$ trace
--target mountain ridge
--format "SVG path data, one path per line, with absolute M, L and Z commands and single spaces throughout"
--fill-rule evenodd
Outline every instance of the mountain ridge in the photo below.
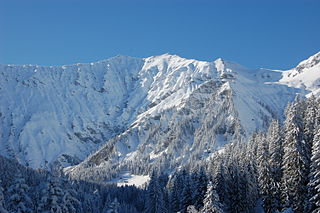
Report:
M 257 129 L 264 128 L 269 117 L 280 119 L 287 102 L 291 102 L 297 93 L 307 93 L 308 88 L 303 88 L 289 81 L 285 74 L 290 71 L 280 71 L 265 69 L 252 69 L 220 59 L 210 62 L 186 59 L 176 55 L 164 54 L 140 59 L 127 56 L 118 56 L 92 63 L 58 66 L 14 65 L 0 65 L 0 92 L 0 101 L 7 104 L 0 104 L 1 146 L 2 154 L 19 160 L 22 164 L 37 168 L 47 168 L 51 166 L 64 167 L 80 163 L 92 152 L 103 149 L 105 143 L 115 143 L 121 154 L 132 158 L 137 154 L 133 148 L 149 150 L 143 154 L 149 156 L 152 162 L 159 153 L 164 154 L 164 147 L 169 145 L 165 140 L 173 141 L 172 150 L 178 149 L 181 144 L 184 149 L 196 150 L 198 157 L 205 151 L 217 148 L 230 141 L 235 137 L 248 135 Z M 211 110 L 221 111 L 221 115 L 211 112 Z M 201 144 L 201 141 L 207 141 L 209 145 Z M 175 164 L 182 163 L 184 159 L 178 162 L 169 162 Z M 118 164 L 124 164 L 123 157 Z M 319 88 L 310 87 L 314 92 Z M 183 157 L 183 153 L 174 157 Z M 131 146 L 131 151 L 124 147 Z M 189 145 L 185 148 L 184 143 Z M 238 131 L 237 136 L 233 135 Z M 179 138 L 184 138 L 181 142 Z

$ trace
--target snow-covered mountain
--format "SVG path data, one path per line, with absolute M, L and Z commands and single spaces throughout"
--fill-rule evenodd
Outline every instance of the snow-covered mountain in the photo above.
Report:
M 96 63 L 54 67 L 46 67 L 27 65 L 23 66 L 5 65 L 0 66 L 0 112 L 1 154 L 16 158 L 22 163 L 35 168 L 44 167 L 57 160 L 68 163 L 77 163 L 108 140 L 126 129 L 130 120 L 134 119 L 136 106 L 139 102 L 126 106 L 132 91 L 138 83 L 136 78 L 143 64 L 143 60 L 127 57 L 116 57 Z
M 315 95 L 319 95 L 320 93 L 320 52 L 318 52 L 318 53 L 312 56 L 298 64 L 298 66 L 290 70 L 286 71 L 283 72 L 283 76 L 282 79 L 280 79 L 279 83 L 293 87 L 300 88 L 303 90 L 305 90 L 305 94 L 309 95 L 313 94 Z
M 168 168 L 174 168 L 190 160 L 203 159 L 213 150 L 234 139 L 248 136 L 256 129 L 264 128 L 271 118 L 282 118 L 285 105 L 294 98 L 297 93 L 305 94 L 318 91 L 319 85 L 317 80 L 320 76 L 319 53 L 290 70 L 284 71 L 261 69 L 249 69 L 237 64 L 220 59 L 210 62 L 191 60 L 168 54 L 141 59 L 123 56 L 118 56 L 95 63 L 48 67 L 29 65 L 20 66 L 0 65 L 0 154 L 18 159 L 22 163 L 38 169 L 53 165 L 69 166 L 84 161 L 78 165 L 67 169 L 70 174 L 76 176 L 82 175 L 89 179 L 95 176 L 105 179 L 121 171 L 128 170 L 135 173 L 144 173 L 154 166 Z M 307 79 L 303 76 L 310 76 L 312 72 L 312 78 Z

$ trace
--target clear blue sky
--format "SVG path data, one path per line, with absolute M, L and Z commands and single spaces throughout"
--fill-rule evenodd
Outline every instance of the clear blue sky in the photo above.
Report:
M 293 67 L 300 61 L 315 53 L 320 51 L 320 0 L 233 0 L 131 0 L 100 0 L 0 0 L 0 63 L 23 64 L 56 65 L 96 61 L 120 54 L 138 57 L 145 57 L 167 53 L 175 54 L 188 58 L 211 61 L 219 57 L 251 67 L 260 67 L 284 69 Z

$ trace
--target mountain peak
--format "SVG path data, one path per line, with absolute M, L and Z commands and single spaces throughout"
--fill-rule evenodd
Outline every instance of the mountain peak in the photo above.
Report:
M 320 76 L 320 51 L 312 56 L 305 60 L 299 63 L 298 66 L 290 70 L 286 71 L 283 72 L 283 76 L 281 80 L 279 82 L 292 86 L 292 87 L 305 89 L 305 90 L 310 92 L 310 91 L 314 94 L 319 94 L 320 84 L 319 86 Z
M 218 72 L 223 72 L 225 69 L 225 61 L 221 58 L 219 58 L 215 60 L 214 63 Z
M 165 53 L 161 55 L 147 57 L 146 59 L 162 59 L 169 60 L 173 59 L 184 60 L 189 60 L 187 59 L 175 54 Z
M 320 63 L 320 52 L 317 53 L 305 60 L 299 63 L 297 67 L 295 69 L 299 72 L 300 72 L 307 68 L 310 68 Z

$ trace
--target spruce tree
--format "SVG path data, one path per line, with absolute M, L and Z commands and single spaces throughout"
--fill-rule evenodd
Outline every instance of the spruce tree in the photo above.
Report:
M 64 194 L 62 188 L 61 190 L 60 184 L 58 179 L 53 177 L 49 177 L 45 187 L 42 192 L 42 196 L 38 207 L 38 212 L 45 213 L 62 213 L 63 211 L 62 199 Z
M 271 172 L 271 176 L 270 183 L 271 194 L 269 194 L 270 204 L 272 205 L 272 209 L 281 210 L 281 206 L 280 202 L 281 198 L 281 188 L 282 168 L 283 148 L 282 141 L 283 141 L 282 137 L 281 128 L 279 123 L 277 120 L 273 120 L 270 125 L 268 131 L 267 136 L 267 140 L 269 143 L 269 164 Z
M 273 174 L 272 176 L 275 181 L 279 183 L 281 182 L 282 172 L 282 168 L 283 148 L 283 144 L 282 146 L 283 141 L 280 124 L 279 125 L 279 121 L 275 120 L 273 120 L 270 125 L 268 131 L 267 136 L 267 140 L 269 143 L 269 149 L 270 159 L 269 161 L 271 169 Z
M 156 213 L 167 212 L 167 209 L 165 203 L 164 189 L 159 182 L 158 175 L 157 177 L 156 172 L 153 172 L 147 189 L 147 197 L 146 208 L 145 212 L 148 213 Z
M 227 205 L 230 203 L 228 199 L 227 193 L 228 191 L 228 187 L 226 183 L 226 178 L 227 178 L 225 173 L 223 161 L 221 160 L 217 162 L 216 168 L 212 171 L 213 177 L 213 182 L 215 189 L 217 192 L 219 196 L 220 200 L 222 204 Z M 207 187 L 206 190 L 205 189 L 204 194 L 207 190 Z M 203 201 L 202 202 L 203 204 Z
M 181 212 L 186 212 L 188 206 L 193 204 L 192 195 L 191 187 L 191 183 L 189 174 L 185 173 L 184 177 L 184 181 L 182 193 L 180 209 Z
M 241 179 L 240 168 L 238 162 L 232 161 L 228 166 L 228 173 L 226 183 L 228 186 L 228 190 L 227 192 L 228 196 L 228 200 L 229 202 L 226 207 L 229 212 L 238 213 L 242 213 L 245 207 L 244 208 L 243 201 L 243 194 L 241 183 Z
M 194 205 L 190 205 L 189 207 L 188 205 L 187 212 L 188 213 L 199 213 L 195 207 Z
M 265 137 L 262 137 L 258 147 L 258 177 L 259 189 L 261 197 L 262 198 L 264 211 L 267 213 L 272 213 L 277 212 L 277 207 L 279 207 L 274 204 L 275 200 L 273 194 L 273 189 L 275 186 L 275 184 L 272 177 L 272 172 L 269 161 L 269 153 L 268 144 Z
M 201 170 L 196 173 L 195 174 L 194 180 L 192 183 L 192 189 L 193 187 L 192 194 L 192 200 L 196 209 L 201 209 L 203 206 L 203 201 L 204 197 L 207 187 L 207 178 L 204 170 L 202 166 L 200 169 Z
M 314 136 L 312 149 L 311 166 L 310 180 L 309 185 L 310 189 L 309 192 L 311 197 L 310 200 L 311 205 L 309 210 L 313 213 L 319 213 L 320 211 L 320 129 L 319 127 L 315 136 Z
M 0 213 L 8 213 L 8 212 L 5 208 L 4 204 L 5 202 L 4 198 L 3 189 L 1 185 L 1 179 L 0 182 Z
M 306 172 L 309 177 L 310 174 L 311 163 L 312 151 L 313 141 L 316 129 L 318 125 L 317 114 L 318 107 L 316 102 L 316 98 L 312 95 L 306 102 L 306 109 L 304 115 L 304 154 L 306 158 L 307 163 Z M 312 207 L 312 202 L 311 204 L 310 200 L 312 196 L 312 188 L 310 189 L 308 185 L 308 193 L 306 199 L 306 205 L 305 212 L 309 212 Z
M 301 115 L 299 101 L 289 105 L 286 111 L 286 118 L 284 128 L 285 132 L 284 143 L 283 172 L 283 176 L 282 180 L 284 188 L 283 193 L 284 197 L 285 207 L 292 207 L 295 212 L 303 212 L 307 190 L 306 186 L 307 180 L 307 174 L 306 172 L 307 162 L 306 158 L 304 154 L 303 133 L 303 121 Z
M 223 209 L 222 209 L 220 201 L 219 202 L 219 197 L 216 191 L 212 182 L 210 180 L 207 187 L 207 189 L 203 203 L 204 203 L 204 205 L 200 212 L 203 213 L 223 213 Z
M 119 213 L 120 205 L 120 204 L 117 198 L 115 198 L 111 204 L 110 203 L 109 210 L 108 209 L 107 213 Z
M 252 211 L 256 205 L 259 196 L 258 191 L 258 185 L 256 175 L 253 170 L 253 165 L 252 167 L 251 163 L 243 162 L 242 164 L 241 171 L 242 169 L 241 176 L 241 181 L 242 183 L 240 185 L 245 193 L 242 193 L 243 195 L 244 211 L 245 212 L 252 212 Z
M 64 213 L 75 213 L 77 212 L 77 208 L 79 208 L 80 204 L 79 200 L 76 197 L 77 192 L 73 189 L 68 189 L 66 190 L 65 191 L 62 200 L 62 205 L 61 203 L 62 211 Z
M 177 192 L 176 188 L 177 186 L 176 187 L 175 185 L 174 190 L 171 191 L 169 197 L 169 206 L 171 211 L 173 212 L 177 212 L 179 211 L 180 203 L 180 199 Z
M 21 174 L 19 170 L 17 174 L 15 177 L 13 184 L 9 187 L 8 192 L 9 194 L 10 192 L 9 206 L 12 211 L 19 213 L 25 213 L 32 212 L 31 208 L 32 206 L 32 202 L 28 194 L 29 188 L 29 187 L 26 183 L 25 179 L 24 179 Z
M 177 173 L 173 175 L 173 176 L 169 181 L 167 188 L 168 188 L 169 200 L 169 206 L 171 211 L 174 212 L 178 212 L 180 209 L 180 200 L 179 191 L 181 187 L 180 178 L 179 178 Z
M 310 153 L 307 153 L 311 155 L 311 149 L 313 138 L 315 133 L 315 129 L 317 121 L 317 106 L 315 97 L 313 95 L 307 100 L 306 105 L 307 103 L 306 108 L 304 115 L 304 140 L 308 143 L 310 151 Z
M 258 136 L 259 138 L 259 134 L 257 132 L 253 132 L 253 133 L 249 138 L 247 145 L 247 155 L 248 155 L 247 157 L 252 159 L 256 159 L 257 157 L 257 150 L 258 146 L 257 145 L 257 141 L 256 143 Z

